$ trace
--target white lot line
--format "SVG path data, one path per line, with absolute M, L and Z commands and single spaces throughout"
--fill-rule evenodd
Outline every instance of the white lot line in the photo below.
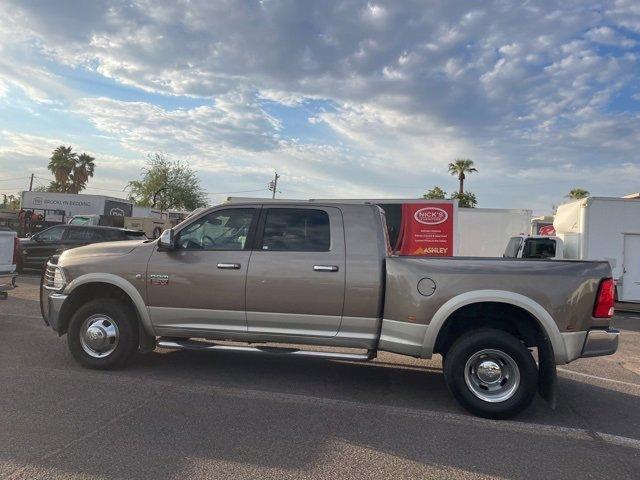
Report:
M 35 315 L 16 314 L 14 313 L 0 313 L 0 318 L 4 316 L 17 317 L 35 319 L 42 319 L 42 316 L 40 315 L 35 316 Z
M 600 381 L 618 384 L 633 387 L 640 388 L 640 384 L 636 383 L 612 379 L 607 378 L 584 373 L 558 367 L 557 370 L 561 372 L 592 379 Z
M 466 426 L 477 426 L 507 432 L 549 436 L 564 439 L 586 441 L 597 441 L 640 450 L 640 439 L 619 436 L 585 429 L 545 424 L 504 420 L 498 421 L 461 414 L 430 410 L 375 404 L 339 399 L 318 397 L 307 395 L 197 384 L 177 385 L 173 382 L 153 379 L 143 379 L 126 377 L 91 371 L 74 371 L 55 369 L 47 369 L 48 373 L 77 380 L 79 374 L 90 377 L 94 381 L 110 384 L 114 382 L 133 385 L 140 387 L 146 385 L 156 388 L 155 394 L 160 395 L 164 392 L 175 392 L 217 395 L 254 401 L 258 399 L 275 402 L 322 407 L 336 407 L 364 412 L 376 415 L 381 418 L 385 415 L 393 415 Z M 23 370 L 31 370 L 43 373 L 42 369 L 28 368 Z

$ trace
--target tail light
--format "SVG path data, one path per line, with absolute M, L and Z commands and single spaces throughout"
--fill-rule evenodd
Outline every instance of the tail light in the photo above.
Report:
M 613 279 L 609 278 L 601 281 L 599 287 L 595 305 L 593 311 L 593 317 L 598 318 L 612 318 L 614 311 L 615 284 Z
M 14 239 L 13 261 L 13 265 L 18 265 L 20 256 L 20 243 L 17 236 Z

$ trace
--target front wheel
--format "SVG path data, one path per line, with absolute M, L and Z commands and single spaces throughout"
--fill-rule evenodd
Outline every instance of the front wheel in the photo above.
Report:
M 116 298 L 99 298 L 90 301 L 80 307 L 72 316 L 67 333 L 68 339 L 68 346 L 74 358 L 83 366 L 94 369 L 111 369 L 124 366 L 131 358 L 138 348 L 139 336 L 136 316 L 129 305 Z
M 522 342 L 512 335 L 501 330 L 485 328 L 469 332 L 458 339 L 448 351 L 444 361 L 444 376 L 448 387 L 458 402 L 468 411 L 482 417 L 498 419 L 511 417 L 525 409 L 531 402 L 537 390 L 538 371 L 532 355 Z

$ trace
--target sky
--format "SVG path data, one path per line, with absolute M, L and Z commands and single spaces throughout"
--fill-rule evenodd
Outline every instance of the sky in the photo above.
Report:
M 416 198 L 437 184 L 448 192 L 457 190 L 457 179 L 447 173 L 447 165 L 456 158 L 472 158 L 479 172 L 468 176 L 465 187 L 476 194 L 480 207 L 529 208 L 542 214 L 561 202 L 572 187 L 582 187 L 599 196 L 620 196 L 640 190 L 640 4 L 637 0 L 587 1 L 362 1 L 350 0 L 294 1 L 265 0 L 119 1 L 1 1 L 0 6 L 0 194 L 27 189 L 29 174 L 35 173 L 35 185 L 46 185 L 52 176 L 45 168 L 52 150 L 61 143 L 96 157 L 96 173 L 85 193 L 126 196 L 126 182 L 139 178 L 148 155 L 158 152 L 188 163 L 197 173 L 212 205 L 230 196 L 268 196 L 267 185 L 277 169 L 281 198 Z

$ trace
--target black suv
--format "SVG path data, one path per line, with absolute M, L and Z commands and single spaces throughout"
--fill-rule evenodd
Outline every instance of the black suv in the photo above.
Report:
M 38 233 L 29 238 L 20 239 L 20 251 L 18 257 L 18 270 L 28 268 L 43 269 L 49 257 L 68 249 L 89 244 L 112 241 L 135 240 L 143 240 L 147 238 L 144 232 L 111 227 L 97 226 L 65 225 L 56 225 Z

